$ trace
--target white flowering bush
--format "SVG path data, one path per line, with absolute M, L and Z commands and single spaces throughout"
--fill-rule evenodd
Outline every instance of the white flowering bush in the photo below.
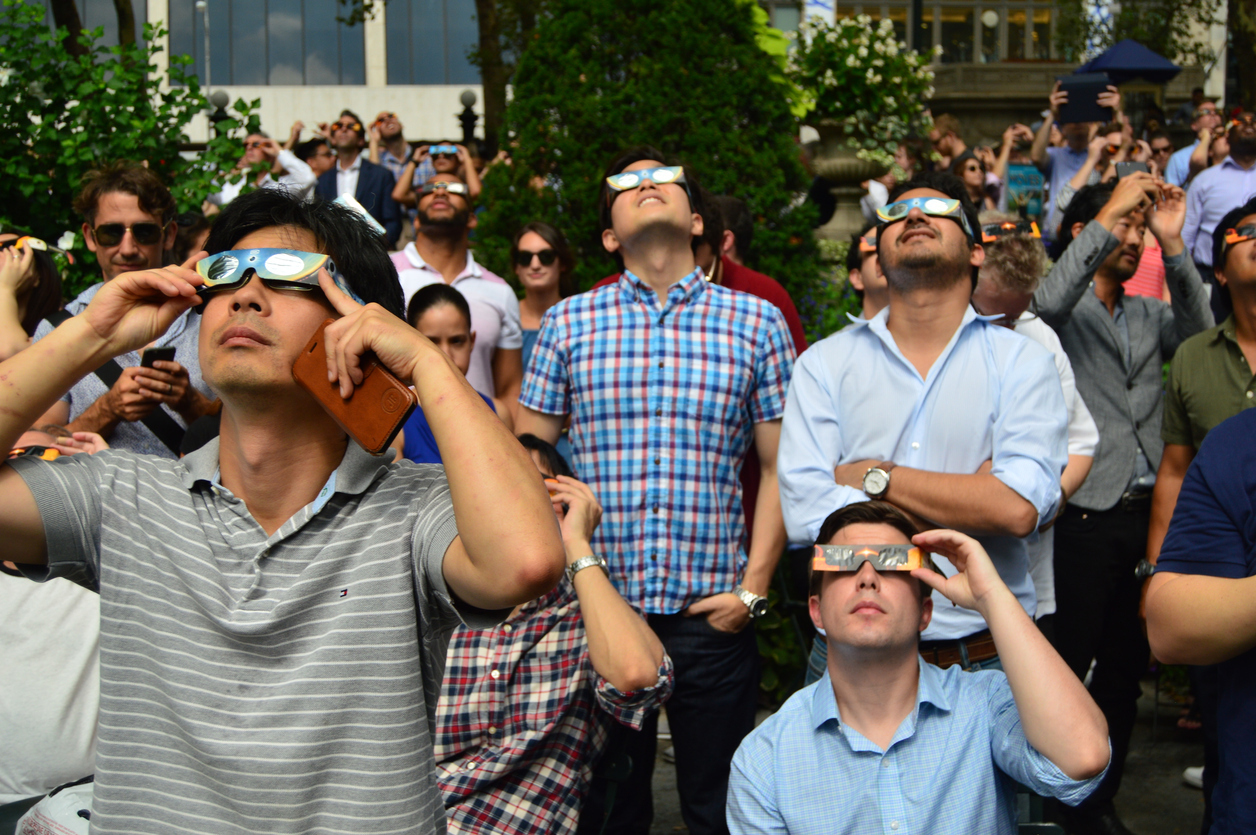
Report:
M 892 22 L 884 18 L 876 25 L 868 15 L 840 18 L 832 26 L 815 17 L 800 26 L 797 46 L 791 53 L 788 70 L 790 78 L 802 93 L 809 123 L 831 120 L 845 126 L 849 145 L 859 150 L 859 156 L 889 166 L 899 143 L 913 133 L 924 136 L 932 126 L 924 109 L 934 93 L 933 74 L 928 65 L 933 55 L 909 51 L 895 37 Z

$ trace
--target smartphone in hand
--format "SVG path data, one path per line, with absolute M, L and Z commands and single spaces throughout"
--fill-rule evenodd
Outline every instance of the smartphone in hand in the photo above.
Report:
M 292 372 L 295 381 L 310 392 L 342 429 L 373 456 L 384 453 L 417 405 L 417 399 L 412 390 L 398 379 L 370 353 L 363 357 L 362 368 L 364 378 L 347 400 L 340 395 L 339 383 L 330 383 L 327 378 L 327 356 L 325 344 L 325 328 L 335 320 L 327 319 L 319 327 L 294 364 Z
M 142 351 L 141 362 L 141 367 L 146 368 L 154 368 L 154 362 L 159 361 L 164 361 L 169 362 L 174 361 L 176 350 L 174 346 L 167 346 L 163 347 L 151 347 Z

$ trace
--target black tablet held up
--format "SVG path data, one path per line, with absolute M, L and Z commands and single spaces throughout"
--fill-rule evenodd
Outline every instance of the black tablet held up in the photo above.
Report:
M 1113 116 L 1112 108 L 1098 106 L 1097 99 L 1099 94 L 1105 92 L 1112 82 L 1106 73 L 1085 73 L 1059 77 L 1060 89 L 1068 93 L 1068 101 L 1059 108 L 1058 123 L 1063 124 L 1082 122 L 1110 122 Z

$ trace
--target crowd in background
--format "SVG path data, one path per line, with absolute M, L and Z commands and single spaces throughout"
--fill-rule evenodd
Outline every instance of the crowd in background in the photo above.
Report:
M 114 161 L 87 176 L 73 199 L 100 281 L 66 300 L 44 230 L 0 229 L 0 432 L 11 451 L 0 477 L 4 617 L 5 695 L 0 742 L 0 832 L 52 788 L 96 774 L 92 825 L 102 831 L 268 831 L 649 832 L 660 708 L 665 706 L 684 821 L 691 832 L 1016 831 L 1019 790 L 1052 799 L 1046 815 L 1071 833 L 1128 833 L 1114 807 L 1149 659 L 1189 664 L 1204 764 L 1185 775 L 1205 792 L 1204 833 L 1248 832 L 1256 822 L 1256 686 L 1250 414 L 1256 375 L 1256 116 L 1197 97 L 1184 112 L 1196 142 L 1176 149 L 1161 117 L 1133 125 L 1114 86 L 1098 96 L 1109 122 L 1059 122 L 1068 94 L 1055 87 L 1039 125 L 1008 125 L 998 147 L 968 147 L 958 119 L 935 113 L 932 133 L 901 145 L 891 172 L 869 183 L 845 266 L 858 306 L 847 327 L 809 347 L 789 292 L 754 267 L 754 206 L 702 188 L 702 173 L 652 147 L 627 151 L 607 167 L 599 198 L 601 241 L 617 269 L 586 293 L 571 286 L 576 256 L 559 225 L 522 217 L 505 265 L 480 263 L 473 242 L 484 182 L 494 166 L 474 143 L 410 142 L 391 111 L 368 123 L 348 109 L 308 139 L 249 134 L 237 167 L 197 212 L 177 214 L 167 185 L 141 163 Z M 343 395 L 362 383 L 357 357 L 369 350 L 413 390 L 416 403 L 379 457 L 363 455 L 280 367 L 253 359 L 302 349 L 322 314 L 338 320 L 325 337 Z M 808 607 L 808 684 L 756 729 L 760 659 L 755 631 L 778 573 Z M 1033 200 L 1012 186 L 1016 168 L 1038 172 Z M 831 216 L 830 186 L 818 177 L 809 197 Z M 147 303 L 162 326 L 133 324 Z

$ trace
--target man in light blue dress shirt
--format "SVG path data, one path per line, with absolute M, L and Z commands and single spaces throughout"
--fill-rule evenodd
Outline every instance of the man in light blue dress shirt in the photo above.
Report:
M 931 216 L 914 207 L 904 217 L 881 225 L 877 240 L 881 268 L 889 283 L 890 306 L 867 322 L 857 322 L 811 347 L 796 362 L 785 411 L 778 463 L 783 513 L 790 541 L 799 546 L 813 542 L 823 520 L 835 508 L 870 498 L 882 498 L 933 526 L 956 528 L 977 536 L 1008 587 L 1031 617 L 1037 606 L 1024 537 L 1053 518 L 1060 496 L 1060 478 L 1067 459 L 1067 412 L 1052 354 L 1040 345 L 977 314 L 970 305 L 976 271 L 985 256 L 980 244 L 968 235 L 958 218 Z M 925 658 L 944 665 L 943 657 L 957 658 L 965 669 L 998 664 L 982 615 L 935 597 L 935 614 L 923 637 Z M 960 180 L 948 174 L 924 175 L 896 190 L 892 202 L 925 195 L 961 199 L 969 229 L 981 230 Z
M 813 623 L 828 635 L 828 671 L 819 682 L 801 690 L 743 741 L 732 762 L 727 813 L 731 835 L 835 835 L 839 833 L 1016 833 L 1016 782 L 1075 806 L 1101 781 L 1111 754 L 1103 714 L 1035 626 L 976 541 L 953 530 L 935 530 L 915 535 L 912 521 L 885 502 L 863 502 L 836 511 L 824 522 L 819 541 L 839 545 L 914 544 L 950 559 L 960 570 L 949 579 L 928 569 L 878 571 L 867 561 L 855 571 L 813 571 L 809 607 Z M 945 595 L 948 604 L 979 610 L 1005 658 L 1005 672 L 944 670 L 923 661 L 917 650 L 920 633 L 928 626 L 935 606 L 922 587 L 927 584 Z

